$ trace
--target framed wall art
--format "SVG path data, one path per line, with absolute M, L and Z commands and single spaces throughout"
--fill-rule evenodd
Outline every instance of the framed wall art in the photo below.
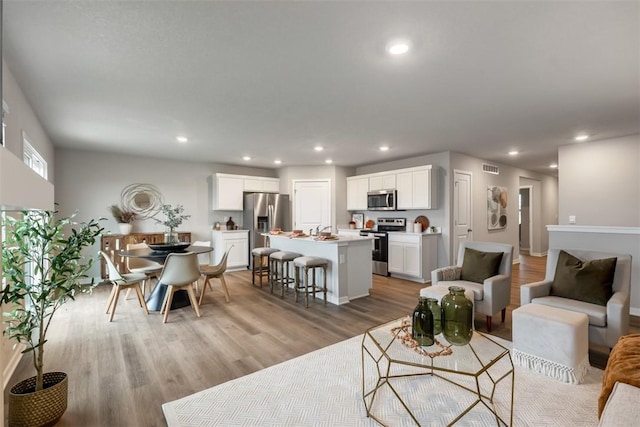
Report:
M 488 186 L 487 193 L 487 211 L 488 231 L 495 230 L 505 229 L 507 224 L 507 207 L 508 203 L 507 192 L 507 187 L 492 186 Z

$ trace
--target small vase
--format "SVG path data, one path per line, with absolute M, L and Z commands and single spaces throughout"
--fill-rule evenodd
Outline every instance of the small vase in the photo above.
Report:
M 442 331 L 442 321 L 441 317 L 442 315 L 441 308 L 437 299 L 433 298 L 427 298 L 427 305 L 432 313 L 433 319 L 433 326 L 434 324 L 433 332 L 434 336 L 440 334 Z
M 442 332 L 447 341 L 452 344 L 461 346 L 469 343 L 472 337 L 473 331 L 473 302 L 468 299 L 464 294 L 465 288 L 457 286 L 452 286 L 448 288 L 450 293 L 444 296 L 441 303 L 442 307 Z
M 231 217 L 228 218 L 230 219 L 226 222 L 226 226 L 227 230 L 233 230 L 235 225 L 235 224 Z
M 434 344 L 434 324 L 433 315 L 427 304 L 428 297 L 420 297 L 419 302 L 413 313 L 412 324 L 412 338 L 421 346 L 430 346 Z
M 132 224 L 128 223 L 119 223 L 120 234 L 123 235 L 129 235 L 132 231 Z
M 179 234 L 172 229 L 164 233 L 164 243 L 169 244 L 174 244 L 179 242 L 178 235 Z

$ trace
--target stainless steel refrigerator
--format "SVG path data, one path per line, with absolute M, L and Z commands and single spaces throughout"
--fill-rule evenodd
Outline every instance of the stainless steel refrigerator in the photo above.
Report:
M 249 252 L 250 268 L 252 268 L 252 260 L 251 251 L 257 247 L 265 247 L 267 244 L 267 237 L 260 234 L 267 233 L 274 228 L 279 228 L 285 231 L 291 231 L 291 226 L 289 196 L 284 194 L 262 193 L 245 193 L 243 205 L 243 226 L 249 230 Z

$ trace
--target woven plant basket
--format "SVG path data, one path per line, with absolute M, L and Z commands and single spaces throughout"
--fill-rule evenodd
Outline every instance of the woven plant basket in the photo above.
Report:
M 22 381 L 11 388 L 9 395 L 9 406 L 8 423 L 9 427 L 27 427 L 52 425 L 63 415 L 67 407 L 68 389 L 68 378 L 66 373 L 60 372 L 49 372 L 44 374 L 44 388 L 40 391 L 34 391 L 37 380 L 35 376 Z

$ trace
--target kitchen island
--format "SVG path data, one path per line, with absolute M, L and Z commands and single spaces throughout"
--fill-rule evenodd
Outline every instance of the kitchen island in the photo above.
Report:
M 327 279 L 327 301 L 334 304 L 345 304 L 351 300 L 369 295 L 369 290 L 372 285 L 372 258 L 371 254 L 372 248 L 371 238 L 358 236 L 350 237 L 341 236 L 331 240 L 317 240 L 313 237 L 297 237 L 293 238 L 287 233 L 276 235 L 269 234 L 270 246 L 279 250 L 295 252 L 305 256 L 316 256 L 328 260 Z M 320 272 L 317 276 L 318 283 L 322 283 L 322 276 Z

